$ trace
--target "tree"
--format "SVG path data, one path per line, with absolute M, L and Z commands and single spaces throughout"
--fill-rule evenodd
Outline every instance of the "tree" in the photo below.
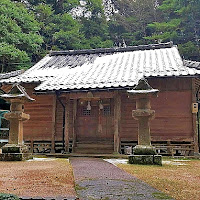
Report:
M 23 3 L 28 4 L 29 4 L 34 7 L 35 6 L 42 5 L 40 4 L 45 5 L 51 6 L 55 13 L 55 14 L 66 13 L 70 11 L 77 6 L 81 5 L 80 4 L 79 0 L 29 0 L 28 3 L 26 2 Z M 20 0 L 18 1 L 22 1 L 24 0 Z
M 40 29 L 39 34 L 44 37 L 43 52 L 44 55 L 48 50 L 58 50 L 79 49 L 88 48 L 109 47 L 113 46 L 113 42 L 110 40 L 107 21 L 104 12 L 104 8 L 101 0 L 88 0 L 82 1 L 81 5 L 79 0 L 40 0 L 42 1 L 34 0 L 25 1 L 21 0 L 17 1 L 23 2 L 27 9 L 32 10 L 35 14 L 36 18 L 40 25 Z
M 54 8 L 53 10 L 53 5 L 47 4 L 38 4 L 32 8 L 34 11 L 36 15 L 37 20 L 40 22 L 40 33 L 43 37 L 45 42 L 43 47 L 44 51 L 44 55 L 48 50 L 61 50 L 76 49 L 80 49 L 81 47 L 81 42 L 84 38 L 84 36 L 81 32 L 80 30 L 81 28 L 81 24 L 77 21 L 79 20 L 74 19 L 70 13 L 60 13 L 56 14 Z
M 13 45 L 9 44 L 2 42 L 4 43 L 0 43 L 0 61 L 1 73 L 14 70 L 18 68 L 24 68 L 25 64 L 29 63 L 30 61 L 30 59 L 25 51 L 20 50 Z
M 52 37 L 53 35 L 54 46 L 59 49 L 65 50 L 70 49 L 80 49 L 81 47 L 81 42 L 84 37 L 84 36 L 80 31 L 81 25 L 79 22 L 72 18 L 73 17 L 69 14 L 65 13 L 66 14 L 59 14 L 55 16 L 54 17 L 52 21 L 51 25 L 54 25 L 51 28 L 53 32 Z
M 170 40 L 179 45 L 180 50 L 183 56 L 188 59 L 200 60 L 199 56 L 200 56 L 199 42 L 200 36 L 200 12 L 199 14 L 200 6 L 200 0 L 165 0 L 159 8 L 161 10 L 164 17 L 162 22 L 156 22 L 152 23 L 148 26 L 151 31 L 151 35 L 145 38 L 151 41 L 160 41 L 165 42 Z
M 38 33 L 39 25 L 35 19 L 33 13 L 27 11 L 23 4 L 9 1 L 11 0 L 1 0 L 0 3 L 0 58 L 1 72 L 5 72 L 9 71 L 14 70 L 22 66 L 26 66 L 30 65 L 30 60 L 36 61 L 40 53 L 40 48 L 43 41 L 42 37 Z
M 105 16 L 103 4 L 102 0 L 85 0 L 85 9 L 82 17 L 80 17 L 81 24 L 83 25 L 81 29 L 84 34 L 86 39 L 84 41 L 87 47 L 94 48 L 113 47 L 113 41 L 111 40 L 109 35 L 108 24 Z
M 1 23 L 0 33 L 7 31 L 3 38 L 0 42 L 5 42 L 9 44 L 14 44 L 15 47 L 26 52 L 28 56 L 34 58 L 33 60 L 37 60 L 38 55 L 45 54 L 50 50 L 61 50 L 76 49 L 95 48 L 112 47 L 114 43 L 118 45 L 123 43 L 127 45 L 137 45 L 151 43 L 167 42 L 171 40 L 178 44 L 181 54 L 188 59 L 200 60 L 199 51 L 200 29 L 200 0 L 107 0 L 51 0 L 12 0 L 13 5 L 19 5 L 23 4 L 26 9 L 23 14 L 23 17 L 17 14 L 17 23 L 5 15 L 0 16 Z M 41 38 L 38 34 L 45 40 L 38 54 L 38 43 L 41 47 Z M 34 19 L 33 12 L 37 21 L 31 21 L 30 18 Z M 22 18 L 25 23 L 18 23 Z M 2 0 L 2 2 L 10 2 L 10 0 Z M 30 13 L 30 17 L 26 15 Z M 24 26 L 26 23 L 26 29 Z
M 151 23 L 153 21 L 157 21 L 158 19 L 158 13 L 157 11 L 158 1 L 154 0 L 134 0 L 136 1 L 130 0 L 116 0 L 118 1 L 114 1 L 115 8 L 119 11 L 113 15 L 109 24 L 110 32 L 110 34 L 115 42 L 122 42 L 122 40 L 125 40 L 126 44 L 129 45 L 133 45 L 144 44 L 144 37 L 148 35 L 148 33 L 147 24 Z

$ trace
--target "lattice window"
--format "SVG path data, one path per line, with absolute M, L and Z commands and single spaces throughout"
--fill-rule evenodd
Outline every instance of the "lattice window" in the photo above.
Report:
M 87 108 L 83 108 L 82 111 L 82 116 L 90 116 L 91 114 L 91 110 L 87 110 Z
M 110 116 L 111 115 L 111 111 L 110 106 L 104 106 L 103 111 L 103 115 L 106 116 Z

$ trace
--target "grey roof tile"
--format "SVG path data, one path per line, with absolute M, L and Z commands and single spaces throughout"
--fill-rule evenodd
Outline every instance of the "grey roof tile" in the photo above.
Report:
M 169 43 L 165 44 L 147 45 L 135 47 L 102 49 L 68 51 L 52 52 L 23 74 L 16 77 L 0 81 L 6 83 L 14 83 L 12 82 L 25 83 L 37 82 L 42 83 L 34 89 L 39 92 L 42 91 L 67 90 L 87 89 L 92 88 L 92 89 L 99 88 L 120 88 L 134 86 L 141 78 L 148 77 L 186 76 L 195 75 L 200 74 L 200 68 L 196 67 L 196 69 L 191 67 L 191 63 L 187 62 L 187 66 L 182 60 L 176 47 Z
M 191 68 L 200 69 L 200 62 L 188 60 L 184 60 L 183 63 L 184 61 L 184 65 Z
M 25 72 L 23 71 L 25 70 L 15 70 L 17 71 L 13 71 L 5 73 L 0 74 L 0 80 L 3 79 L 8 79 L 8 78 L 17 76 Z

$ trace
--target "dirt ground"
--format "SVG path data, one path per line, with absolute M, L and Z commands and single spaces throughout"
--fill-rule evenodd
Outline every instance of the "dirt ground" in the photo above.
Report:
M 36 158 L 32 161 L 14 162 L 0 162 L 0 193 L 8 193 L 15 194 L 21 197 L 56 197 L 75 198 L 76 195 L 74 187 L 74 180 L 72 167 L 67 159 L 58 159 Z M 157 189 L 173 197 L 177 200 L 193 200 L 200 199 L 200 192 L 199 188 L 200 184 L 200 160 L 188 160 L 164 159 L 164 163 L 163 166 L 147 166 L 141 165 L 119 164 L 117 166 L 147 183 Z
M 163 166 L 146 166 L 142 165 L 120 164 L 117 165 L 122 169 L 144 181 L 155 188 L 171 196 L 177 200 L 195 200 L 200 199 L 200 192 L 199 188 L 200 184 L 200 160 L 168 159 L 164 159 L 164 163 Z
M 8 193 L 15 194 L 22 197 L 75 197 L 74 182 L 73 173 L 72 168 L 68 160 L 64 159 L 50 159 L 38 158 L 32 161 L 14 162 L 0 162 L 0 193 Z

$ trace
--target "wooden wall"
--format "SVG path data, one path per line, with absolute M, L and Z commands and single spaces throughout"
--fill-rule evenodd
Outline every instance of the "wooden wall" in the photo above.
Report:
M 30 114 L 30 120 L 24 122 L 24 140 L 27 141 L 31 140 L 38 141 L 51 141 L 52 139 L 52 135 L 54 130 L 55 122 L 55 117 L 54 113 L 55 107 L 55 96 L 51 95 L 33 95 L 32 93 L 35 86 L 27 84 L 23 86 L 25 87 L 27 92 L 31 97 L 35 99 L 35 101 L 30 103 L 26 103 L 25 106 L 25 113 Z
M 180 141 L 185 141 L 187 140 L 192 141 L 193 139 L 193 131 L 192 120 L 191 105 L 192 101 L 191 98 L 192 94 L 191 91 L 181 91 L 177 92 L 171 91 L 164 91 L 159 94 L 159 97 L 152 100 L 152 109 L 154 109 L 156 113 L 155 118 L 155 119 L 151 121 L 151 130 L 152 140 L 156 140 L 160 141 L 165 140 Z
M 149 82 L 151 86 L 160 90 L 158 97 L 151 100 L 152 109 L 156 111 L 155 119 L 151 121 L 151 133 L 153 141 L 165 141 L 169 140 L 174 141 L 193 141 L 194 134 L 193 133 L 193 127 L 191 107 L 192 101 L 192 83 L 190 78 L 162 78 L 158 79 L 150 79 Z M 137 121 L 132 118 L 132 112 L 135 108 L 135 103 L 133 99 L 129 99 L 125 94 L 123 94 L 122 101 L 122 112 L 120 136 L 123 140 L 130 140 L 137 141 Z
M 191 111 L 192 95 L 192 78 L 158 78 L 156 79 L 149 79 L 149 83 L 155 88 L 159 88 L 160 92 L 158 98 L 153 98 L 151 102 L 152 106 L 152 109 L 156 111 L 155 119 L 151 123 L 151 130 L 152 140 L 163 141 L 169 140 L 174 141 L 193 141 L 194 137 L 193 130 L 193 120 Z M 37 100 L 32 103 L 25 103 L 25 112 L 31 115 L 31 119 L 24 123 L 24 140 L 47 141 L 51 141 L 54 134 L 54 141 L 62 141 L 62 125 L 63 109 L 55 95 L 33 95 L 32 93 L 34 86 L 24 85 L 29 95 Z M 122 93 L 121 104 L 121 115 L 120 134 L 120 138 L 124 140 L 129 139 L 127 140 L 137 141 L 137 121 L 132 118 L 132 112 L 135 108 L 135 104 L 134 100 L 127 97 L 126 93 Z M 67 106 L 67 101 L 69 110 L 66 114 L 69 118 L 69 125 L 65 131 L 65 135 L 69 134 L 69 138 L 73 138 L 73 101 L 67 100 L 68 98 L 66 94 L 61 97 L 62 102 Z

